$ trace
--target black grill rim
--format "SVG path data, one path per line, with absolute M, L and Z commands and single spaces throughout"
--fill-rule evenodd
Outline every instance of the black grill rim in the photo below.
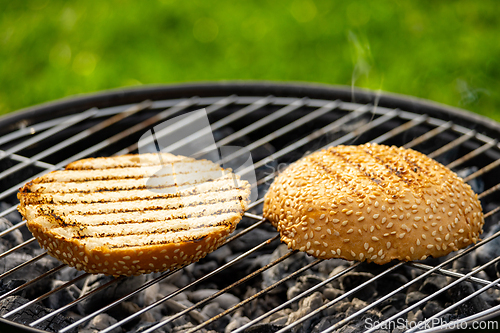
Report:
M 271 95 L 279 97 L 308 97 L 316 99 L 339 99 L 346 102 L 353 102 L 363 104 L 376 104 L 382 107 L 395 108 L 419 114 L 428 114 L 446 121 L 452 120 L 458 125 L 469 127 L 473 124 L 478 125 L 477 131 L 491 137 L 497 137 L 500 132 L 500 124 L 486 117 L 464 110 L 424 99 L 387 92 L 377 92 L 370 90 L 337 85 L 303 82 L 236 81 L 216 81 L 206 82 L 140 86 L 131 88 L 123 88 L 73 96 L 33 106 L 10 113 L 0 118 L 0 136 L 20 128 L 42 121 L 66 115 L 78 113 L 93 107 L 102 108 L 126 104 L 138 103 L 147 99 L 152 100 L 158 100 L 179 98 L 227 96 L 235 94 L 241 96 L 262 96 Z

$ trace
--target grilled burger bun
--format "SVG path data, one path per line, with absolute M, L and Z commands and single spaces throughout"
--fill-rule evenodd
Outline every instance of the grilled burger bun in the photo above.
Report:
M 292 164 L 274 181 L 265 197 L 264 215 L 280 232 L 282 241 L 291 249 L 303 251 L 318 258 L 339 258 L 385 264 L 395 259 L 400 261 L 423 260 L 430 256 L 439 257 L 477 242 L 484 223 L 482 209 L 477 196 L 467 184 L 453 172 L 437 162 L 414 150 L 375 144 L 366 144 L 358 146 L 337 146 L 311 154 Z
M 250 190 L 248 182 L 240 180 L 238 176 L 210 161 L 162 153 L 161 157 L 157 154 L 127 155 L 105 158 L 89 158 L 69 164 L 65 170 L 53 172 L 33 180 L 21 188 L 18 197 L 20 201 L 19 210 L 27 221 L 27 226 L 41 245 L 51 255 L 68 265 L 90 273 L 103 273 L 109 275 L 135 275 L 168 270 L 197 261 L 220 246 L 235 228 L 247 207 Z

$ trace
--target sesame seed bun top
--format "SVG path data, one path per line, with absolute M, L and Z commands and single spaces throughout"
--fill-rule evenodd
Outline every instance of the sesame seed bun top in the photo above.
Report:
M 384 264 L 394 259 L 403 261 L 422 260 L 430 256 L 439 257 L 477 242 L 484 223 L 482 209 L 476 194 L 461 178 L 441 164 L 414 150 L 375 144 L 365 144 L 358 146 L 337 146 L 311 154 L 292 164 L 274 181 L 265 197 L 264 214 L 279 231 L 283 242 L 290 248 L 302 251 L 319 258 L 340 258 Z

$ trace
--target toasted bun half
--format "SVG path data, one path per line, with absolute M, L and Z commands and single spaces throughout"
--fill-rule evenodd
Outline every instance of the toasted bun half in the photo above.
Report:
M 86 159 L 69 164 L 65 170 L 53 172 L 33 180 L 21 188 L 18 197 L 20 201 L 19 210 L 26 219 L 28 227 L 40 244 L 51 255 L 68 265 L 90 273 L 103 273 L 109 275 L 134 275 L 163 271 L 183 266 L 200 259 L 220 246 L 235 228 L 247 207 L 250 190 L 248 182 L 240 180 L 238 176 L 212 162 L 163 153 L 159 154 L 127 155 L 114 157 Z
M 339 258 L 384 264 L 393 260 L 408 261 L 425 259 L 430 256 L 439 257 L 477 242 L 484 222 L 481 204 L 469 185 L 454 173 L 441 164 L 414 150 L 374 144 L 365 144 L 358 146 L 337 146 L 311 154 L 292 164 L 276 178 L 265 197 L 264 215 L 280 232 L 282 241 L 291 249 L 303 251 L 318 258 Z

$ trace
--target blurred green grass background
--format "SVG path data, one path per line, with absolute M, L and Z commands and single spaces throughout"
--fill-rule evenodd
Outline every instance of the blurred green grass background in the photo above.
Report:
M 254 80 L 302 81 L 355 86 L 416 96 L 467 109 L 500 121 L 500 21 L 498 17 L 500 2 L 496 0 L 466 1 L 322 1 L 314 0 L 199 1 L 136 1 L 120 0 L 98 1 L 27 0 L 21 1 L 0 0 L 0 114 L 66 96 L 128 86 L 196 81 L 245 79 Z

